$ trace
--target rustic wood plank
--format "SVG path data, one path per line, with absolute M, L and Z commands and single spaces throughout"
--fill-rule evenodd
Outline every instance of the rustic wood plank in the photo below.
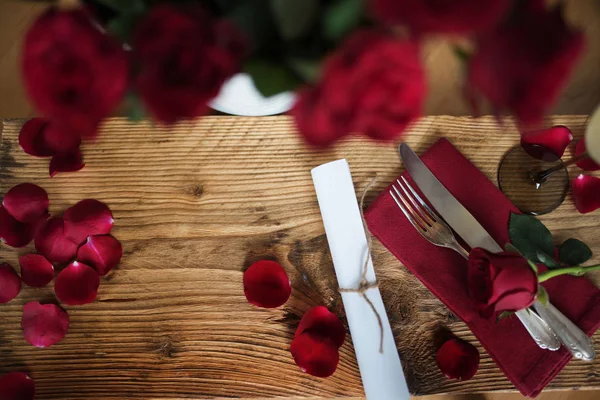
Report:
M 24 289 L 17 299 L 0 307 L 0 373 L 26 368 L 37 381 L 39 399 L 262 397 L 363 397 L 359 373 L 350 340 L 342 347 L 340 366 L 330 379 L 316 379 L 298 371 L 287 349 L 301 313 L 313 305 L 324 304 L 343 314 L 309 169 L 322 163 L 346 156 L 359 192 L 374 173 L 380 178 L 368 201 L 401 171 L 395 144 L 375 143 L 355 137 L 327 151 L 308 149 L 295 134 L 288 117 L 243 118 L 235 117 L 208 117 L 196 122 L 166 128 L 114 119 L 104 125 L 98 142 L 84 144 L 85 170 L 48 178 L 48 160 L 28 156 L 19 149 L 17 139 L 22 120 L 4 120 L 0 149 L 0 194 L 19 182 L 29 181 L 43 186 L 51 197 L 51 213 L 58 214 L 82 198 L 93 197 L 110 204 L 116 219 L 114 233 L 126 250 L 121 265 L 103 280 L 97 302 L 81 307 L 68 307 L 72 324 L 66 339 L 50 349 L 35 349 L 24 341 L 20 328 L 22 305 L 31 300 L 53 300 L 52 289 Z M 377 242 L 374 248 L 374 262 L 411 390 L 416 394 L 459 393 L 514 390 L 481 347 L 482 361 L 479 373 L 469 382 L 455 382 L 445 379 L 434 364 L 433 329 L 444 324 L 459 336 L 477 343 L 470 332 Z M 427 117 L 412 128 L 407 140 L 419 153 L 445 135 L 489 177 L 493 179 L 500 157 L 519 140 L 513 125 L 498 126 L 493 118 Z M 260 258 L 275 258 L 285 266 L 294 285 L 293 297 L 282 310 L 259 310 L 246 303 L 241 283 L 243 269 Z M 572 236 L 584 239 L 600 254 L 600 213 L 580 216 L 569 199 L 554 212 L 543 218 L 560 239 Z M 550 384 L 549 389 L 600 388 L 600 360 L 590 363 L 574 361 Z M 563 116 L 548 122 L 569 125 L 577 138 L 583 135 L 586 116 Z M 16 265 L 17 254 L 27 253 L 30 248 L 17 251 L 1 245 L 0 258 Z

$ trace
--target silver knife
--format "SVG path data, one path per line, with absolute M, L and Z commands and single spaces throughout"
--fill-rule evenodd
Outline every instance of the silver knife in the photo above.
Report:
M 441 183 L 410 148 L 407 144 L 403 143 L 398 150 L 408 172 L 421 191 L 448 224 L 471 248 L 480 247 L 494 253 L 504 251 L 471 214 Z M 540 348 L 552 350 L 558 350 L 560 343 L 554 331 L 536 313 L 525 310 L 521 310 L 515 313 L 530 335 Z

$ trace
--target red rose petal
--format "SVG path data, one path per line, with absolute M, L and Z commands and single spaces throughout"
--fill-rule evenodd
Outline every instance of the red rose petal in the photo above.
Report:
M 81 170 L 85 165 L 82 161 L 81 151 L 77 149 L 72 152 L 64 154 L 58 154 L 53 156 L 49 165 L 49 173 L 50 177 L 54 177 L 57 173 L 62 172 L 75 172 Z
M 96 298 L 100 280 L 99 276 L 94 269 L 82 263 L 75 261 L 69 265 L 58 274 L 55 281 L 55 292 L 60 301 L 68 305 L 81 305 L 93 302 Z
M 33 400 L 35 396 L 35 384 L 32 378 L 29 377 L 26 373 L 20 372 L 11 372 L 0 377 L 0 400 Z
M 21 269 L 21 278 L 24 283 L 31 287 L 42 287 L 47 285 L 54 277 L 54 267 L 46 258 L 38 254 L 28 254 L 23 256 L 19 257 L 19 262 Z
M 283 267 L 275 261 L 265 260 L 261 260 L 251 265 L 245 272 L 243 278 L 244 292 L 247 299 L 250 303 L 259 307 L 268 308 L 273 308 L 281 306 L 289 299 L 291 292 L 291 286 L 290 281 Z
M 53 151 L 53 154 L 68 154 L 76 152 L 78 150 L 81 143 L 81 136 L 75 132 L 53 122 L 49 122 L 43 132 L 43 137 L 45 146 Z
M 578 177 L 573 179 L 571 183 L 572 187 L 572 194 L 575 205 L 577 209 L 580 213 L 588 213 L 600 208 L 600 179 L 595 177 L 584 175 L 579 175 Z
M 66 311 L 54 304 L 47 304 L 43 305 L 38 302 L 29 302 L 24 307 L 21 324 L 25 340 L 36 347 L 43 348 L 49 347 L 60 341 L 67 333 L 69 326 L 69 317 Z
M 63 218 L 57 217 L 48 220 L 36 233 L 34 241 L 35 247 L 38 252 L 51 262 L 67 262 L 75 258 L 77 252 L 78 244 L 68 239 L 65 234 L 65 223 Z
M 479 352 L 476 347 L 469 343 L 457 338 L 453 338 L 445 342 L 438 350 L 436 356 L 436 361 L 441 372 L 450 379 L 465 380 L 471 379 L 477 371 L 479 366 L 480 356 Z
M 6 263 L 2 263 L 0 266 L 0 303 L 6 303 L 10 301 L 16 297 L 19 293 L 21 289 L 21 280 L 16 272 L 10 264 Z
M 338 348 L 342 346 L 345 340 L 346 332 L 344 325 L 336 315 L 323 306 L 317 306 L 308 310 L 303 316 L 295 333 L 295 338 L 307 332 L 322 338 L 327 338 L 332 340 Z
M 33 118 L 26 122 L 22 127 L 19 136 L 19 144 L 26 153 L 38 157 L 46 157 L 54 155 L 54 151 L 47 146 L 43 138 L 43 133 L 47 125 L 48 121 L 42 118 Z
M 551 128 L 521 133 L 521 145 L 525 151 L 533 157 L 541 160 L 554 161 L 562 157 L 566 148 L 570 144 L 573 139 L 572 133 L 570 129 L 564 126 L 555 126 Z
M 100 276 L 104 276 L 113 268 L 118 264 L 122 256 L 122 247 L 119 241 L 109 235 L 98 235 L 94 236 L 89 236 L 86 241 L 79 249 L 77 255 L 77 260 L 88 265 L 95 269 Z
M 4 207 L 0 206 L 0 241 L 1 241 L 12 247 L 22 247 L 28 244 L 33 238 L 36 224 L 25 224 L 18 221 L 11 215 L 9 213 Z
M 107 205 L 97 200 L 91 199 L 85 199 L 66 210 L 64 215 L 65 223 L 65 232 L 70 239 L 79 244 L 86 240 L 88 236 L 109 234 L 114 222 L 112 213 Z
M 48 215 L 49 200 L 46 191 L 42 188 L 34 184 L 28 183 L 24 183 L 12 187 L 5 195 L 2 204 L 6 210 L 13 217 L 20 222 L 25 223 L 33 223 L 43 217 Z
M 589 171 L 595 171 L 600 170 L 600 165 L 596 164 L 590 157 L 588 157 L 576 162 L 576 165 L 584 170 Z M 575 156 L 578 156 L 586 152 L 585 139 L 580 139 L 577 144 L 575 151 Z
M 314 376 L 321 377 L 327 377 L 333 374 L 336 370 L 339 359 L 338 349 L 335 343 L 329 339 L 324 339 L 307 332 L 294 338 L 291 344 L 290 351 L 296 363 L 302 371 Z

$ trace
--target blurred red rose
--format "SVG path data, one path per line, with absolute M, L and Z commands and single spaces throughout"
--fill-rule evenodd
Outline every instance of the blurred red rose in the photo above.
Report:
M 377 31 L 359 31 L 351 36 L 336 53 L 325 62 L 322 78 L 316 87 L 303 89 L 299 92 L 297 103 L 292 111 L 300 132 L 309 143 L 322 146 L 329 145 L 337 139 L 352 132 L 362 132 L 375 139 L 391 140 L 402 134 L 408 124 L 421 115 L 423 101 L 426 94 L 426 77 L 420 62 L 418 46 L 414 43 L 398 39 Z
M 527 124 L 539 122 L 552 106 L 583 53 L 585 45 L 585 38 L 582 32 L 569 28 L 563 19 L 560 6 L 550 12 L 534 2 L 524 6 L 502 25 L 480 37 L 477 42 L 478 50 L 470 60 L 468 81 L 471 89 L 487 98 L 497 110 L 509 109 L 521 123 Z
M 45 116 L 82 135 L 91 135 L 95 133 L 98 123 L 116 107 L 122 98 L 128 83 L 129 64 L 128 59 L 121 45 L 111 37 L 100 31 L 84 9 L 63 10 L 51 7 L 39 17 L 30 28 L 25 39 L 22 64 L 25 83 L 30 97 L 35 105 Z
M 162 4 L 153 7 L 136 29 L 133 40 L 133 46 L 136 57 L 140 64 L 140 70 L 135 82 L 137 90 L 148 110 L 161 122 L 172 123 L 179 119 L 193 118 L 205 114 L 208 108 L 207 102 L 216 96 L 225 80 L 240 70 L 241 60 L 245 54 L 245 42 L 240 31 L 232 24 L 223 20 L 216 20 L 200 5 L 178 5 Z
M 538 279 L 536 274 L 528 264 L 527 260 L 519 254 L 506 252 L 494 254 L 480 248 L 474 248 L 470 254 L 468 264 L 468 285 L 470 297 L 475 301 L 481 316 L 488 318 L 498 312 L 509 311 L 517 311 L 528 307 L 535 301 L 538 290 Z
M 451 33 L 472 33 L 489 28 L 501 18 L 512 4 L 512 0 L 455 0 L 451 1 L 445 0 L 371 0 L 371 7 L 376 17 L 383 22 L 394 24 L 406 24 L 414 31 L 420 33 L 432 32 Z

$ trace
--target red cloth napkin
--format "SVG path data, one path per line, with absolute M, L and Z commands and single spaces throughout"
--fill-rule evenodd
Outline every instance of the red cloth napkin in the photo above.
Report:
M 497 322 L 481 318 L 467 293 L 467 261 L 454 251 L 432 245 L 415 230 L 392 199 L 388 189 L 380 194 L 367 211 L 365 215 L 369 230 L 376 237 L 435 295 L 454 313 L 466 323 L 499 367 L 523 395 L 534 397 L 558 374 L 572 357 L 566 349 L 553 352 L 539 349 L 517 319 L 512 317 Z M 502 247 L 509 241 L 508 224 L 510 212 L 518 212 L 517 208 L 473 165 L 446 139 L 441 139 L 420 157 L 423 161 L 446 188 L 463 204 Z M 600 325 L 600 290 L 584 277 L 560 276 L 544 283 L 553 304 L 590 336 Z M 403 172 L 404 177 L 409 178 L 408 172 Z

